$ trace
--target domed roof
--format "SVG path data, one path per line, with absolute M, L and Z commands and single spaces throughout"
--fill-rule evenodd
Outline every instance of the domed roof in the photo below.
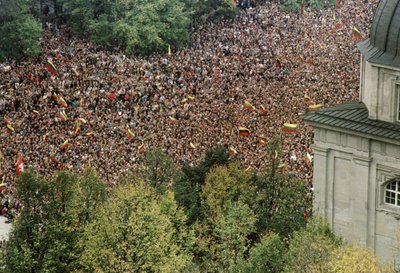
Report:
M 367 61 L 374 63 L 393 67 L 400 68 L 400 0 L 381 0 L 376 10 L 372 24 L 369 38 L 362 41 L 358 44 L 359 49 Z

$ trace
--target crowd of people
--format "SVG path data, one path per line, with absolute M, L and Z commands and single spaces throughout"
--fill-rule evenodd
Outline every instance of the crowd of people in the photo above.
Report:
M 4 66 L 0 73 L 0 115 L 2 119 L 0 140 L 1 158 L 1 171 L 9 193 L 13 191 L 17 158 L 21 157 L 25 168 L 29 167 L 44 175 L 48 175 L 59 169 L 81 170 L 90 164 L 109 185 L 116 184 L 119 177 L 139 164 L 143 151 L 159 146 L 180 164 L 194 164 L 212 147 L 224 145 L 241 160 L 245 168 L 258 170 L 268 166 L 272 156 L 266 143 L 273 139 L 279 140 L 281 145 L 280 160 L 285 166 L 284 171 L 311 182 L 313 168 L 306 155 L 311 153 L 312 129 L 298 120 L 298 114 L 306 112 L 309 105 L 303 99 L 307 95 L 313 103 L 327 106 L 358 100 L 359 72 L 359 53 L 352 32 L 354 25 L 367 37 L 376 1 L 344 1 L 343 5 L 335 9 L 314 10 L 306 9 L 303 15 L 280 12 L 276 3 L 268 3 L 240 11 L 234 20 L 217 22 L 194 26 L 192 38 L 186 47 L 147 57 L 128 57 L 117 51 L 110 52 L 83 40 L 76 39 L 66 27 L 48 24 L 41 41 L 42 55 L 36 59 Z M 297 123 L 297 130 L 291 134 L 282 132 L 283 123 Z M 250 136 L 239 135 L 238 127 L 248 128 Z M 47 70 L 44 65 L 49 60 L 54 66 Z M 256 108 L 243 107 L 245 100 Z

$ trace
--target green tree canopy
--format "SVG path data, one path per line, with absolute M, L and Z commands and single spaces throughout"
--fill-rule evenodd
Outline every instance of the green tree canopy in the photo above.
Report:
M 278 273 L 283 272 L 285 261 L 284 252 L 285 254 L 286 249 L 285 245 L 278 234 L 270 233 L 262 237 L 261 242 L 256 245 L 250 250 L 249 257 L 247 260 L 240 263 L 231 271 L 234 273 L 245 273 L 249 272 L 256 273 Z
M 163 152 L 160 148 L 155 148 L 157 149 L 152 149 L 146 152 L 143 159 L 143 168 L 139 171 L 139 175 L 152 186 L 155 188 L 158 193 L 163 193 L 168 189 L 172 187 L 173 180 L 177 172 L 177 168 L 172 158 Z
M 181 0 L 119 0 L 115 1 L 103 0 L 91 0 L 87 1 L 75 0 L 64 0 L 65 8 L 69 17 L 68 21 L 76 32 L 82 34 L 86 31 L 89 32 L 91 37 L 94 42 L 109 48 L 117 47 L 129 54 L 137 53 L 142 54 L 148 54 L 154 52 L 167 52 L 168 45 L 179 46 L 186 42 L 189 36 L 189 24 L 191 20 L 185 5 Z
M 208 151 L 203 161 L 196 166 L 184 165 L 181 172 L 174 181 L 173 188 L 177 203 L 185 209 L 188 219 L 188 223 L 191 224 L 201 217 L 201 203 L 200 194 L 208 172 L 209 172 L 212 167 L 222 165 L 227 165 L 229 162 L 229 155 L 226 148 L 222 146 L 220 146 Z
M 327 224 L 323 222 L 320 218 L 314 218 L 308 222 L 306 229 L 302 229 L 294 232 L 290 240 L 290 245 L 285 257 L 286 261 L 285 272 L 292 273 L 313 272 L 312 270 L 327 262 L 335 249 L 341 244 L 341 240 L 335 236 Z
M 78 260 L 81 250 L 78 246 L 78 241 L 82 235 L 84 226 L 88 223 L 96 206 L 104 201 L 106 195 L 105 186 L 95 175 L 92 170 L 88 170 L 81 176 L 66 172 L 60 172 L 50 179 L 44 179 L 30 171 L 24 172 L 18 179 L 16 185 L 16 198 L 21 201 L 22 208 L 19 216 L 14 223 L 12 232 L 6 246 L 3 261 L 5 267 L 3 272 L 21 272 L 73 272 L 78 266 Z
M 41 50 L 38 43 L 42 32 L 42 29 L 39 23 L 32 15 L 28 13 L 29 1 L 17 0 L 3 0 L 0 4 L 0 61 L 2 60 L 11 59 L 18 60 L 24 57 L 31 57 L 38 56 Z
M 190 263 L 189 257 L 174 240 L 174 228 L 168 215 L 162 212 L 159 201 L 153 189 L 144 182 L 138 182 L 119 186 L 114 192 L 106 204 L 101 207 L 94 220 L 87 228 L 81 242 L 84 248 L 81 258 L 81 263 L 83 267 L 83 272 L 113 272 L 117 273 L 124 272 L 182 272 Z

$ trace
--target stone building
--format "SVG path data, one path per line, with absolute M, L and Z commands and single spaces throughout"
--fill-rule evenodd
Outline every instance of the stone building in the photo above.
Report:
M 310 113 L 305 116 L 305 121 L 314 127 L 314 185 L 315 193 L 314 208 L 315 212 L 325 218 L 337 234 L 342 235 L 348 242 L 364 245 L 374 249 L 376 254 L 386 261 L 398 261 L 400 257 L 400 195 L 400 0 L 381 0 L 375 13 L 369 37 L 357 44 L 361 52 L 360 91 L 359 102 L 340 105 Z

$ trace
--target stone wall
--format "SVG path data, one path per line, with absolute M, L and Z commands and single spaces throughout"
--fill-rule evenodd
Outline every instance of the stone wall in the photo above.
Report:
M 343 236 L 346 241 L 370 247 L 375 250 L 376 254 L 386 261 L 394 260 L 395 247 L 400 247 L 400 242 L 398 238 L 400 234 L 400 207 L 391 206 L 384 203 L 384 191 L 385 181 L 396 176 L 400 175 L 400 144 L 388 143 L 383 141 L 370 138 L 364 135 L 357 135 L 326 128 L 314 128 L 314 184 L 315 194 L 314 207 L 315 213 L 324 217 L 337 233 Z
M 399 105 L 398 105 L 400 93 L 400 71 L 392 68 L 372 64 L 362 59 L 361 64 L 361 79 L 360 84 L 361 88 L 360 96 L 360 100 L 364 102 L 369 111 L 369 119 L 378 120 L 389 122 L 397 122 L 397 114 L 399 111 Z

